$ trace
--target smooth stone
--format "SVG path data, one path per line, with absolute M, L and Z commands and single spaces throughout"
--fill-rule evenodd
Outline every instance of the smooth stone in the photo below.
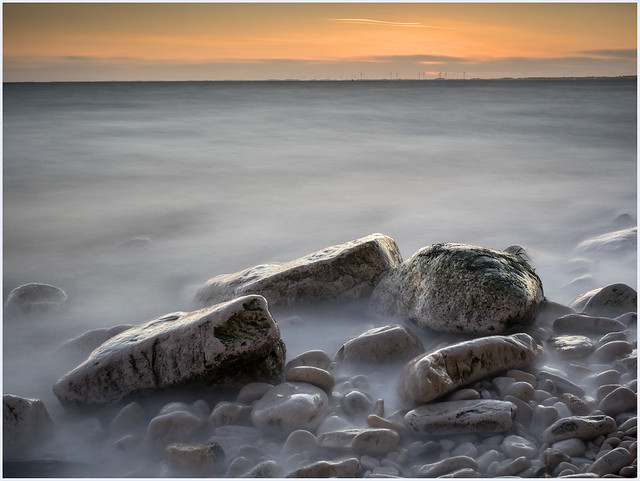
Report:
M 41 441 L 45 440 L 54 434 L 55 426 L 43 402 L 38 399 L 31 399 L 5 393 L 3 397 L 3 453 L 4 459 L 24 456 Z
M 617 320 L 628 326 L 632 324 L 636 324 L 637 322 L 637 314 L 634 310 L 634 312 L 628 312 L 615 317 L 615 320 Z
M 254 404 L 251 414 L 251 420 L 254 425 L 263 431 L 280 436 L 285 436 L 296 430 L 304 429 L 313 432 L 320 424 L 328 412 L 328 396 L 324 391 L 316 386 L 305 383 L 282 383 L 267 391 L 263 397 Z
M 585 378 L 583 382 L 590 385 L 599 387 L 601 386 L 613 384 L 619 384 L 620 378 L 620 372 L 614 369 L 607 369 L 607 370 L 595 373 Z
M 510 377 L 514 379 L 518 382 L 526 382 L 534 386 L 536 385 L 537 379 L 535 375 L 528 372 L 517 369 L 509 369 L 505 374 L 506 377 Z
M 571 455 L 567 454 L 563 450 L 556 448 L 552 446 L 551 448 L 546 448 L 543 452 L 542 456 L 545 468 L 552 470 L 556 467 L 562 462 L 571 462 Z
M 567 405 L 560 401 L 557 402 L 552 405 L 557 409 L 559 417 L 562 418 L 569 417 L 573 415 L 572 411 L 570 409 Z
M 273 384 L 264 382 L 252 382 L 243 386 L 238 393 L 236 397 L 236 402 L 246 405 L 250 405 L 262 398 L 266 392 L 273 388 L 275 386 Z
M 240 476 L 242 478 L 279 478 L 283 476 L 284 470 L 280 464 L 273 460 L 264 460 L 251 468 Z
M 560 451 L 570 457 L 579 456 L 584 454 L 586 450 L 586 446 L 583 440 L 576 438 L 570 438 L 552 443 L 551 447 Z
M 200 420 L 204 422 L 207 418 L 206 413 L 202 412 L 199 408 L 189 404 L 181 402 L 171 402 L 164 405 L 160 410 L 156 416 L 160 416 L 176 412 L 186 412 L 197 416 Z
M 267 299 L 271 307 L 300 305 L 323 301 L 351 301 L 368 295 L 382 278 L 402 261 L 402 256 L 394 240 L 382 234 L 373 234 L 347 243 L 332 246 L 291 261 L 279 264 L 268 264 L 255 266 L 236 273 L 216 276 L 208 280 L 198 291 L 195 296 L 197 302 L 210 305 L 248 294 L 259 294 Z
M 342 418 L 334 414 L 326 417 L 325 418 L 317 429 L 316 431 L 316 435 L 320 435 L 329 432 L 342 430 L 349 429 L 352 427 L 351 423 Z
M 186 441 L 200 429 L 204 423 L 202 419 L 192 412 L 184 411 L 175 411 L 159 415 L 153 418 L 148 426 L 145 439 L 147 443 L 166 446 L 167 444 Z
M 504 396 L 512 396 L 520 399 L 526 402 L 530 401 L 533 397 L 534 393 L 534 388 L 530 383 L 517 381 L 509 386 L 505 391 Z
M 600 289 L 590 297 L 584 306 L 583 311 L 594 316 L 616 317 L 629 312 L 637 312 L 637 292 L 629 286 L 621 283 L 607 285 Z
M 616 424 L 613 418 L 605 415 L 591 415 L 589 416 L 573 416 L 560 419 L 545 430 L 540 437 L 542 441 L 550 444 L 570 438 L 578 438 L 584 440 L 596 438 L 598 436 L 612 432 L 616 428 Z
M 590 360 L 600 362 L 611 362 L 624 356 L 632 352 L 633 349 L 630 343 L 626 341 L 611 341 L 597 348 L 590 356 Z
M 589 238 L 579 243 L 576 247 L 576 252 L 590 255 L 607 254 L 619 254 L 622 252 L 635 252 L 637 245 L 637 226 L 633 226 Z
M 514 435 L 508 435 L 503 441 L 501 447 L 504 453 L 513 458 L 516 458 L 520 456 L 525 456 L 531 458 L 537 453 L 538 449 L 536 444 L 520 436 Z
M 254 465 L 251 461 L 246 458 L 242 456 L 234 458 L 229 464 L 226 471 L 225 476 L 227 478 L 238 478 L 250 470 Z
M 176 467 L 196 472 L 204 472 L 212 470 L 223 463 L 225 458 L 224 452 L 218 443 L 212 442 L 206 442 L 204 443 L 177 443 L 171 444 L 165 448 L 165 453 L 169 462 Z
M 515 475 L 525 470 L 531 466 L 531 462 L 526 456 L 521 456 L 517 458 L 512 460 L 508 460 L 499 464 L 496 471 L 495 475 L 498 477 Z
M 4 311 L 7 316 L 22 314 L 34 314 L 57 313 L 62 311 L 67 300 L 67 295 L 62 289 L 48 284 L 40 283 L 27 283 L 12 290 L 9 294 L 4 305 Z
M 447 474 L 440 476 L 440 478 L 475 478 L 477 474 L 475 470 L 470 468 L 463 468 L 458 470 L 457 470 Z
M 627 334 L 628 330 L 623 332 L 611 332 L 604 335 L 598 339 L 597 344 L 596 342 L 596 347 L 599 347 L 609 342 L 614 341 L 627 341 Z
M 113 404 L 133 395 L 179 387 L 200 388 L 210 391 L 220 387 L 237 387 L 249 382 L 281 379 L 286 351 L 280 336 L 280 330 L 267 309 L 266 300 L 259 296 L 248 296 L 225 303 L 188 313 L 174 313 L 129 329 L 113 337 L 92 352 L 86 360 L 55 383 L 53 390 L 63 405 L 71 407 L 99 407 Z
M 113 446 L 125 452 L 132 452 L 138 449 L 142 442 L 142 438 L 140 436 L 132 434 L 128 434 L 123 436 L 114 442 Z
M 588 332 L 593 333 L 606 333 L 614 331 L 623 331 L 627 328 L 625 324 L 612 318 L 602 317 L 598 317 L 584 313 L 572 313 L 561 317 L 555 320 L 553 324 L 553 331 L 562 334 L 571 334 Z
M 412 471 L 413 477 L 430 478 L 435 478 L 458 470 L 467 468 L 475 470 L 478 468 L 477 463 L 473 458 L 466 456 L 456 456 L 454 457 L 449 457 L 440 461 L 415 467 Z
M 136 402 L 131 402 L 121 409 L 112 420 L 110 424 L 110 432 L 115 435 L 122 435 L 135 432 L 143 428 L 143 424 L 146 417 L 144 410 L 140 404 Z
M 515 416 L 516 406 L 509 402 L 494 400 L 469 400 L 467 401 L 453 401 L 433 403 L 420 406 L 408 412 L 404 418 L 406 427 L 411 431 L 422 434 L 435 435 L 446 435 L 476 433 L 489 434 L 504 432 L 510 428 Z
M 317 443 L 320 447 L 356 453 L 373 455 L 386 454 L 396 448 L 399 442 L 400 437 L 398 433 L 392 429 L 370 428 L 352 428 L 343 430 L 329 432 L 322 434 L 318 437 Z
M 295 367 L 304 366 L 310 366 L 322 369 L 327 370 L 332 361 L 326 352 L 319 350 L 310 350 L 302 353 L 288 361 L 285 367 L 285 371 Z
M 83 361 L 91 352 L 109 339 L 135 326 L 127 323 L 109 328 L 100 328 L 91 330 L 64 342 L 55 351 L 78 362 Z
M 591 353 L 594 349 L 594 344 L 591 339 L 585 336 L 577 335 L 560 335 L 550 338 L 545 344 L 548 349 L 555 355 L 563 360 L 582 359 Z
M 309 431 L 305 430 L 297 430 L 290 433 L 285 442 L 281 451 L 286 454 L 291 454 L 306 451 L 311 451 L 315 449 L 317 444 L 317 439 L 315 435 Z
M 397 423 L 374 414 L 367 415 L 366 421 L 367 425 L 372 428 L 376 428 L 391 429 L 397 432 L 401 436 L 406 435 L 407 431 L 406 427 Z
M 582 397 L 585 395 L 584 389 L 578 385 L 572 382 L 563 375 L 554 373 L 544 368 L 539 371 L 538 376 L 541 379 L 547 379 L 552 380 L 558 390 L 562 392 L 567 392 Z
M 420 249 L 381 280 L 372 293 L 369 306 L 380 315 L 409 320 L 417 325 L 444 332 L 475 332 L 487 334 L 498 334 L 517 326 L 526 326 L 533 323 L 544 297 L 540 279 L 527 262 L 514 255 L 491 249 L 463 244 L 435 244 Z
M 518 422 L 524 425 L 529 425 L 531 421 L 533 413 L 533 408 L 526 402 L 521 399 L 515 397 L 510 395 L 507 395 L 501 400 L 513 403 L 516 407 L 516 414 L 514 420 L 516 422 Z
M 476 389 L 466 388 L 458 389 L 447 396 L 446 399 L 448 401 L 462 400 L 466 400 L 479 399 L 480 395 Z
M 360 468 L 360 463 L 357 458 L 350 458 L 338 461 L 328 461 L 322 460 L 297 469 L 288 474 L 286 478 L 355 478 Z
M 468 442 L 464 442 L 451 451 L 451 456 L 467 456 L 475 459 L 478 454 L 478 450 L 474 443 Z
M 597 408 L 609 416 L 615 416 L 623 412 L 631 411 L 635 412 L 637 408 L 637 394 L 628 388 L 622 386 L 617 388 L 605 396 L 599 403 Z
M 342 399 L 341 403 L 344 410 L 347 414 L 356 415 L 371 412 L 373 407 L 373 400 L 364 392 L 355 389 L 346 393 Z
M 208 423 L 215 428 L 221 426 L 230 425 L 247 424 L 250 419 L 251 408 L 253 407 L 234 402 L 218 402 L 208 418 Z
M 477 459 L 477 468 L 478 472 L 482 473 L 486 473 L 488 468 L 490 464 L 494 462 L 498 462 L 500 458 L 500 454 L 496 449 L 491 449 L 480 455 Z
M 608 474 L 616 474 L 624 467 L 628 465 L 633 461 L 634 457 L 626 448 L 615 448 L 605 454 L 594 462 L 589 471 L 601 476 Z
M 293 367 L 286 371 L 285 376 L 285 380 L 288 382 L 302 382 L 314 385 L 320 388 L 326 392 L 330 392 L 335 384 L 334 376 L 327 371 L 318 367 L 308 366 L 296 366 L 298 367 Z
M 423 344 L 415 334 L 406 327 L 398 325 L 389 325 L 368 330 L 343 344 L 334 355 L 333 360 L 340 363 L 384 363 L 405 362 L 425 352 Z
M 533 338 L 527 334 L 520 333 L 509 336 L 489 336 L 458 343 L 415 358 L 406 364 L 400 374 L 397 383 L 398 394 L 406 403 L 421 404 L 427 403 L 461 387 L 484 378 L 498 374 L 508 369 L 519 368 L 532 363 L 542 351 Z
M 557 409 L 552 406 L 546 406 L 539 404 L 533 410 L 530 426 L 530 430 L 533 435 L 537 436 L 559 419 L 559 414 Z

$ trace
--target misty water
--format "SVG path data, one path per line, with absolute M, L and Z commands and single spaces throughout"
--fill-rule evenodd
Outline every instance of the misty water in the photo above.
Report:
M 461 242 L 499 249 L 518 243 L 530 249 L 547 298 L 565 304 L 585 290 L 621 281 L 637 289 L 635 255 L 600 259 L 591 268 L 593 286 L 566 287 L 578 274 L 567 264 L 580 240 L 617 229 L 613 219 L 624 213 L 636 220 L 636 80 L 595 80 L 277 82 L 91 83 L 4 84 L 3 177 L 3 297 L 20 284 L 39 281 L 60 287 L 69 295 L 65 312 L 54 317 L 3 323 L 3 392 L 42 399 L 55 422 L 67 417 L 50 388 L 74 363 L 55 354 L 61 343 L 90 329 L 145 322 L 170 312 L 194 310 L 193 293 L 209 278 L 264 263 L 284 261 L 377 232 L 393 237 L 405 259 L 423 246 L 440 242 Z M 388 323 L 363 310 L 304 312 L 299 318 L 277 317 L 289 358 L 310 349 L 323 349 L 331 356 L 343 342 L 371 327 Z M 381 375 L 380 385 L 392 392 L 393 381 Z

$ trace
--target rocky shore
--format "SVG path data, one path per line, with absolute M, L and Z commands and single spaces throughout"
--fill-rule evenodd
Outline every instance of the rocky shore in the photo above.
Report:
M 43 401 L 5 392 L 3 400 L 4 477 L 501 477 L 637 477 L 637 292 L 626 284 L 610 284 L 582 293 L 566 306 L 552 301 L 534 267 L 527 248 L 513 245 L 503 251 L 462 244 L 437 244 L 424 247 L 404 261 L 393 238 L 376 233 L 284 263 L 262 265 L 211 278 L 193 295 L 198 308 L 190 312 L 174 312 L 137 325 L 110 326 L 84 333 L 60 346 L 61 351 L 78 356 L 78 364 L 60 377 L 51 389 L 69 416 L 54 421 Z M 376 320 L 377 325 L 345 340 L 334 353 L 315 348 L 300 353 L 282 340 L 281 326 L 329 305 L 331 315 L 354 308 Z M 43 316 L 63 312 L 68 298 L 62 289 L 44 284 L 30 284 L 16 288 L 5 301 L 5 321 L 21 322 L 21 316 Z M 635 249 L 636 228 L 627 228 L 580 242 L 575 251 L 586 257 L 605 250 Z M 76 445 L 95 446 L 99 456 L 71 457 L 61 447 L 71 439 Z

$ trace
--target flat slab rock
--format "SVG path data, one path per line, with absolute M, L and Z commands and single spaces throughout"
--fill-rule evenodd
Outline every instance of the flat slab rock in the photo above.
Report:
M 512 369 L 518 369 L 526 366 L 534 361 L 542 351 L 534 339 L 524 332 L 508 336 L 488 336 L 451 345 L 413 359 L 406 364 L 398 377 L 397 386 L 398 393 L 403 400 L 414 405 L 427 403 L 472 382 Z
M 529 264 L 518 256 L 501 251 L 463 244 L 434 244 L 421 249 L 397 267 L 377 285 L 372 294 L 370 304 L 373 310 L 382 315 L 410 321 L 418 325 L 443 332 L 475 332 L 489 334 L 498 334 L 513 328 L 533 324 L 544 297 L 541 281 Z
M 207 305 L 228 300 L 245 294 L 260 294 L 268 300 L 270 306 L 283 306 L 298 305 L 320 301 L 351 301 L 369 294 L 381 278 L 402 262 L 402 257 L 394 240 L 382 234 L 372 234 L 350 242 L 329 247 L 297 259 L 284 263 L 259 265 L 236 273 L 217 276 L 209 280 L 198 291 L 195 297 L 196 301 Z
M 189 313 L 173 313 L 127 330 L 103 343 L 81 364 L 58 380 L 54 386 L 53 391 L 64 406 L 99 407 L 113 404 L 134 395 L 162 389 L 187 386 L 191 387 L 238 386 L 255 381 L 280 380 L 284 369 L 285 347 L 281 339 L 279 329 L 268 310 L 266 300 L 260 296 L 248 296 Z
M 488 434 L 503 432 L 511 428 L 517 407 L 511 402 L 496 400 L 462 400 L 433 403 L 420 406 L 408 412 L 404 418 L 406 427 L 413 432 L 430 435 L 448 435 L 477 433 Z

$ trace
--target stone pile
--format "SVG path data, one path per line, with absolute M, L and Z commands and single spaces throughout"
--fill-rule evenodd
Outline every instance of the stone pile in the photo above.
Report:
M 200 300 L 213 305 L 188 313 L 173 313 L 138 326 L 118 328 L 79 365 L 58 381 L 53 390 L 65 407 L 84 408 L 85 417 L 74 442 L 99 445 L 118 462 L 117 476 L 238 477 L 568 477 L 637 476 L 637 392 L 636 291 L 618 283 L 581 296 L 571 307 L 544 302 L 539 278 L 519 255 L 454 244 L 428 246 L 402 264 L 392 239 L 376 235 L 317 253 L 275 270 L 258 282 L 247 282 L 262 269 L 245 271 L 222 289 L 219 277 L 199 291 Z M 268 302 L 296 305 L 305 296 L 291 286 L 297 274 L 304 286 L 335 280 L 339 272 L 340 293 L 321 289 L 313 301 L 329 295 L 345 300 L 370 295 L 373 306 L 394 307 L 388 322 L 411 321 L 375 327 L 347 340 L 333 353 L 314 348 L 289 359 Z M 40 401 L 4 396 L 5 457 L 16 458 L 16 451 L 7 451 L 7 441 L 17 444 L 23 457 L 47 435 L 53 444 L 64 442 Z M 433 329 L 441 329 L 448 318 L 463 335 L 435 337 Z M 375 385 L 376 373 L 383 369 L 391 374 L 383 396 Z M 377 265 L 357 280 L 350 264 L 364 262 Z M 83 349 L 103 340 L 105 330 L 81 338 Z M 476 282 L 461 295 L 456 282 Z M 195 401 L 177 387 L 201 394 Z M 472 310 L 475 305 L 487 318 L 479 319 Z M 392 304 L 391 291 L 403 298 Z M 444 272 L 452 256 L 457 260 Z M 159 405 L 149 399 L 167 399 Z M 439 298 L 446 306 L 433 306 Z

